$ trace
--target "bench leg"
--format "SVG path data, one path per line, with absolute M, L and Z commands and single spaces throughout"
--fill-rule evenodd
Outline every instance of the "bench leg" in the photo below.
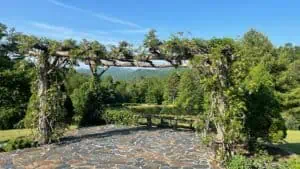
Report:
M 151 128 L 152 126 L 152 124 L 151 117 L 147 117 L 147 127 Z
M 174 123 L 173 128 L 176 129 L 177 129 L 177 122 L 178 124 L 177 120 L 174 120 Z

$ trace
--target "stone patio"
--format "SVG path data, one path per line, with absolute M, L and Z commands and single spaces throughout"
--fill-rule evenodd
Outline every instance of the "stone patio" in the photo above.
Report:
M 0 153 L 0 168 L 22 168 L 33 169 L 37 168 L 44 169 L 52 168 L 63 169 L 72 168 L 89 169 L 93 168 L 118 169 L 174 169 L 178 168 L 187 169 L 206 169 L 210 168 L 209 160 L 212 155 L 209 150 L 200 144 L 199 139 L 193 131 L 177 131 L 170 129 L 158 129 L 156 128 L 148 129 L 144 127 L 130 127 L 110 125 L 102 126 L 83 128 L 67 133 L 67 135 L 60 143 L 34 148 L 19 150 L 7 153 Z

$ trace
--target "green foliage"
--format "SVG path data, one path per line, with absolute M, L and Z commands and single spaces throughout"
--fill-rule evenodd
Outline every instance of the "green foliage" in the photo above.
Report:
M 19 121 L 23 118 L 24 114 L 25 113 L 21 110 L 17 108 L 7 107 L 0 107 L 0 128 L 1 130 L 8 129 L 16 128 Z
M 75 89 L 81 88 L 80 87 L 81 85 L 88 81 L 88 77 L 80 73 L 78 73 L 74 70 L 70 70 L 67 75 L 66 78 L 65 86 L 66 86 L 68 94 L 71 95 Z
M 86 126 L 100 124 L 102 123 L 102 114 L 104 110 L 103 97 L 103 95 L 102 90 L 100 86 L 95 86 L 98 84 L 92 79 L 88 82 L 83 84 L 79 89 L 75 89 L 72 95 L 71 94 L 71 99 L 73 103 L 75 112 L 74 119 L 75 123 L 79 125 L 80 126 Z
M 128 106 L 129 109 L 135 113 L 142 114 L 160 114 L 164 107 L 165 106 L 153 105 L 139 105 L 137 106 Z
M 137 124 L 138 120 L 138 115 L 137 117 L 136 113 L 135 113 L 128 109 L 107 109 L 103 115 L 103 119 L 107 122 L 105 123 L 112 124 L 112 123 L 115 124 L 129 125 L 133 125 Z
M 2 55 L 0 53 L 0 71 L 7 70 L 7 69 L 11 69 L 13 67 L 13 63 L 8 56 Z
M 191 43 L 191 40 L 183 36 L 184 35 L 183 32 L 178 32 L 177 34 L 173 34 L 168 40 L 164 41 L 160 48 L 161 51 L 165 59 L 171 61 L 169 60 L 174 60 L 175 62 L 175 66 L 178 66 L 176 65 L 182 61 L 180 60 L 191 59 L 193 56 L 193 52 L 192 47 L 193 43 Z
M 31 147 L 35 147 L 39 144 L 37 142 L 32 140 L 31 138 L 23 137 L 18 137 L 20 138 L 13 139 L 8 141 L 3 148 L 3 150 L 7 152 L 19 149 L 29 148 Z
M 177 97 L 175 102 L 177 107 L 182 111 L 182 114 L 199 114 L 203 109 L 202 110 L 203 104 L 203 90 L 202 90 L 200 85 L 199 84 L 199 80 L 192 71 L 185 71 L 181 76 L 181 77 L 178 88 L 178 97 Z
M 162 89 L 163 83 L 164 82 L 156 78 L 150 78 L 152 79 L 147 79 L 149 80 L 145 82 L 148 84 L 146 84 L 148 88 L 147 89 L 145 96 L 145 102 L 151 104 L 162 104 L 163 100 L 163 91 Z
M 285 119 L 285 124 L 287 128 L 287 129 L 292 130 L 300 130 L 300 123 L 299 118 L 296 118 L 292 115 L 286 115 L 282 117 Z
M 10 64 L 14 66 L 7 70 L 0 71 L 0 125 L 0 129 L 9 129 L 18 127 L 19 121 L 23 119 L 25 115 L 25 111 L 31 94 L 30 89 L 32 79 L 33 80 L 32 76 L 33 72 L 32 65 L 26 62 L 22 62 L 20 61 L 16 62 L 9 59 Z
M 163 99 L 164 97 L 164 103 L 167 104 L 174 104 L 175 102 L 175 100 L 178 95 L 178 89 L 180 81 L 180 76 L 178 72 L 174 71 L 167 77 L 167 79 L 165 85 Z
M 118 46 L 113 45 L 111 46 L 111 50 L 109 54 L 110 58 L 117 59 L 121 59 L 119 60 L 126 59 L 133 59 L 134 55 L 133 56 L 132 45 L 125 41 L 120 41 L 122 42 L 119 42 Z
M 282 113 L 285 118 L 287 127 L 290 129 L 298 129 L 300 126 L 300 85 L 299 87 L 300 81 L 299 75 L 300 73 L 300 54 L 299 47 L 289 44 L 284 45 L 286 46 L 281 47 L 277 50 L 279 57 L 277 65 L 278 69 L 274 72 L 276 76 L 276 87 L 277 93 L 280 98 L 281 103 Z
M 36 93 L 33 93 L 30 98 L 27 108 L 25 118 L 24 116 L 23 123 L 25 128 L 35 128 L 38 123 L 38 117 L 37 113 L 38 114 L 37 110 L 39 109 L 38 104 L 39 104 L 38 100 L 37 95 Z
M 66 92 L 63 88 L 65 87 L 57 84 L 53 84 L 49 90 L 47 92 L 48 96 L 47 101 L 48 103 L 47 112 L 52 112 L 46 116 L 50 117 L 49 118 L 48 122 L 50 126 L 50 129 L 52 134 L 50 139 L 55 140 L 59 138 L 64 132 L 68 124 L 70 124 L 74 113 L 73 111 L 73 107 L 72 103 Z M 37 94 L 38 93 L 33 93 L 28 104 L 26 115 L 22 122 L 26 128 L 30 128 L 34 129 L 38 128 L 39 122 L 39 100 Z
M 156 34 L 156 30 L 153 29 L 148 32 L 148 33 L 145 37 L 143 44 L 143 46 L 147 48 L 148 50 L 149 48 L 149 52 L 155 56 L 158 56 L 160 51 L 160 47 L 162 44 L 162 42 L 158 39 Z
M 300 157 L 293 157 L 289 159 L 288 158 L 287 163 L 288 169 L 300 169 Z
M 249 157 L 241 155 L 236 155 L 231 158 L 227 163 L 226 168 L 229 169 L 293 169 L 285 163 L 279 162 L 274 161 L 274 158 L 266 153 L 265 152 L 261 152 L 253 156 L 249 156 Z
M 232 39 L 226 38 L 221 39 L 213 39 L 208 43 L 210 47 L 209 54 L 195 56 L 192 63 L 195 67 L 195 71 L 199 77 L 199 85 L 201 84 L 205 93 L 207 101 L 205 101 L 205 111 L 202 118 L 205 119 L 203 131 L 203 138 L 207 137 L 207 132 L 210 130 L 211 122 L 217 133 L 215 141 L 219 141 L 221 145 L 217 152 L 220 160 L 225 160 L 231 157 L 235 150 L 235 145 L 243 141 L 245 137 L 245 133 L 243 133 L 244 125 L 243 127 L 244 118 L 245 104 L 240 95 L 240 85 L 237 81 L 235 71 L 236 67 L 234 65 L 237 59 L 235 56 L 237 48 L 235 43 Z
M 103 102 L 106 104 L 112 104 L 117 103 L 123 101 L 121 100 L 117 100 L 116 85 L 117 85 L 114 81 L 112 77 L 113 76 L 107 76 L 103 78 L 104 79 L 100 81 L 100 86 L 102 87 L 103 97 Z
M 270 41 L 267 36 L 266 36 L 260 32 L 259 32 L 254 29 L 251 29 L 247 32 L 246 32 L 241 40 L 241 49 L 239 52 L 240 54 L 243 58 L 247 66 L 252 67 L 250 66 L 254 66 L 259 63 L 264 63 L 269 68 L 270 64 L 272 64 L 275 58 L 276 57 L 273 57 L 275 53 L 272 43 Z
M 266 69 L 262 64 L 261 64 L 251 69 L 245 81 L 246 91 L 247 89 L 246 98 L 247 109 L 246 116 L 246 121 L 245 126 L 248 133 L 251 141 L 255 140 L 259 137 L 268 140 L 274 141 L 278 141 L 282 139 L 286 136 L 286 130 L 283 118 L 282 118 L 279 110 L 280 106 L 277 98 L 274 93 L 275 91 L 271 76 Z M 258 120 L 262 124 L 257 125 Z
M 252 169 L 252 161 L 246 157 L 241 155 L 235 155 L 237 156 L 233 156 L 232 158 L 228 163 L 226 167 L 228 169 Z
M 286 124 L 289 130 L 290 129 L 299 129 L 300 127 L 300 87 L 296 87 L 289 90 L 290 91 L 281 94 L 282 104 L 284 116 L 286 120 Z
M 148 103 L 161 104 L 163 101 L 163 92 L 162 87 L 164 84 L 163 85 L 163 80 L 161 80 L 157 78 L 140 78 L 142 79 L 138 79 L 128 82 L 126 89 L 127 93 L 127 96 L 129 96 L 129 102 L 136 103 Z

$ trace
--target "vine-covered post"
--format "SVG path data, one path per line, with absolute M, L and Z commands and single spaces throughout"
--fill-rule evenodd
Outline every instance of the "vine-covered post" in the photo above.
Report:
M 75 41 L 71 40 L 67 40 L 62 42 L 55 41 L 43 38 L 39 38 L 32 36 L 23 35 L 19 35 L 17 39 L 18 39 L 18 45 L 20 54 L 35 58 L 35 64 L 37 72 L 37 83 L 36 85 L 37 91 L 36 109 L 33 114 L 36 116 L 37 120 L 32 122 L 37 128 L 39 135 L 39 144 L 46 144 L 51 142 L 52 137 L 55 133 L 57 128 L 58 128 L 59 124 L 64 123 L 64 120 L 62 116 L 64 114 L 63 104 L 64 104 L 63 98 L 56 98 L 64 96 L 59 95 L 59 86 L 62 82 L 58 80 L 57 75 L 59 72 L 66 68 L 67 65 L 71 66 L 71 61 L 70 52 L 75 46 Z M 55 87 L 54 94 L 52 91 Z M 57 118 L 62 117 L 62 119 Z
M 51 133 L 50 125 L 48 121 L 49 121 L 47 116 L 52 112 L 49 112 L 48 93 L 47 93 L 50 88 L 48 71 L 49 71 L 49 64 L 47 60 L 47 54 L 41 53 L 37 59 L 37 64 L 38 84 L 38 95 L 37 95 L 39 99 L 39 111 L 40 111 L 38 119 L 38 130 L 40 133 L 40 143 L 43 144 L 47 143 L 50 141 Z

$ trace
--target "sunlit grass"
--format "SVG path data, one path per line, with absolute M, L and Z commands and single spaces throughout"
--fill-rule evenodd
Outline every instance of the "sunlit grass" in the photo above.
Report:
M 279 145 L 277 145 L 281 148 L 290 152 L 293 152 L 299 155 L 300 155 L 300 131 L 298 130 L 299 131 L 293 130 L 288 130 L 287 132 L 287 136 L 285 140 L 287 142 Z
M 30 129 L 13 129 L 9 130 L 0 130 L 0 143 L 3 142 L 5 142 L 12 139 L 15 139 L 19 137 L 30 137 L 34 135 L 35 131 Z M 70 125 L 67 130 L 73 130 L 78 128 L 78 126 L 76 125 Z
M 285 140 L 286 141 L 289 143 L 299 143 L 300 145 L 300 130 L 288 130 L 287 132 L 287 136 Z
M 10 130 L 0 130 L 0 142 L 2 142 L 7 141 L 11 139 L 15 139 L 19 137 L 27 137 L 32 135 L 34 131 L 30 129 L 14 129 Z

